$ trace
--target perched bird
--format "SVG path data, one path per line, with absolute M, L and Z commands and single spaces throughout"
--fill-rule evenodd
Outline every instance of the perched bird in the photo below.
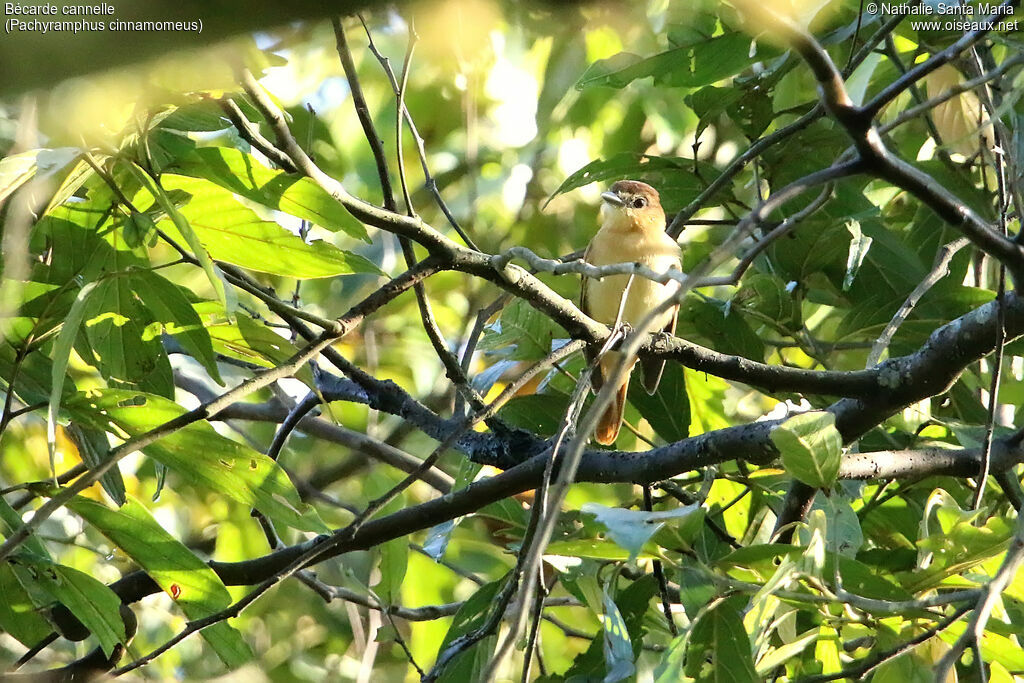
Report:
M 608 192 L 602 194 L 604 217 L 601 227 L 588 246 L 584 258 L 586 262 L 596 266 L 635 261 L 658 272 L 681 268 L 681 248 L 665 231 L 665 216 L 658 193 L 653 187 L 639 181 L 623 180 L 614 183 Z M 601 279 L 583 278 L 580 307 L 587 315 L 600 322 L 610 325 L 615 323 L 629 279 L 629 275 L 613 275 Z M 632 279 L 622 310 L 621 322 L 636 327 L 651 310 L 678 291 L 679 284 L 674 281 L 663 284 L 639 276 Z M 629 381 L 628 372 L 599 422 L 594 436 L 599 444 L 609 445 L 615 442 L 621 425 Z M 641 360 L 644 388 L 651 394 L 656 390 L 664 368 L 664 360 Z M 592 376 L 592 385 L 596 392 L 619 361 L 619 352 L 607 352 Z M 653 330 L 675 333 L 677 305 L 657 319 Z M 592 360 L 596 352 L 590 349 L 587 359 Z

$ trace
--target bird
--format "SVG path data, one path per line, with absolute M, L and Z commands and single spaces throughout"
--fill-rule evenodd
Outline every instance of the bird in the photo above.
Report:
M 673 269 L 681 270 L 681 247 L 665 231 L 665 215 L 658 192 L 651 185 L 635 180 L 619 180 L 601 195 L 604 218 L 600 228 L 591 240 L 584 254 L 584 260 L 591 265 L 599 266 L 633 261 L 660 273 Z M 612 275 L 600 279 L 584 277 L 581 288 L 581 310 L 596 321 L 609 325 L 616 322 L 630 275 Z M 656 307 L 678 291 L 679 283 L 671 279 L 666 285 L 638 276 L 631 281 L 622 310 L 621 322 L 635 327 Z M 598 422 L 594 437 L 599 444 L 610 445 L 616 441 L 621 426 L 631 372 L 636 361 L 634 361 Z M 650 395 L 656 391 L 664 369 L 664 359 L 641 359 L 643 386 Z M 592 389 L 597 393 L 619 361 L 619 352 L 609 351 L 600 359 L 591 376 Z M 657 318 L 652 330 L 674 335 L 678 308 L 678 304 Z M 593 365 L 597 351 L 591 347 L 587 352 L 587 359 Z

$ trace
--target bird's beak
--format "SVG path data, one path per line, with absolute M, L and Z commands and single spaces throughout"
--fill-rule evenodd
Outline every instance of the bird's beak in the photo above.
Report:
M 624 205 L 623 201 L 618 195 L 613 192 L 606 192 L 601 194 L 601 198 L 606 202 L 612 205 L 620 207 Z

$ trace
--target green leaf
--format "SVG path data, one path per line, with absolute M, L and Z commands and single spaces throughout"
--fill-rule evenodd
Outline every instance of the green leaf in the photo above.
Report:
M 69 164 L 79 153 L 78 148 L 67 147 L 54 149 L 37 149 L 0 158 L 0 204 L 4 200 L 30 179 L 36 176 L 45 177 L 57 172 Z
M 178 235 L 184 238 L 195 257 L 199 262 L 211 285 L 221 301 L 225 301 L 225 286 L 222 280 L 217 276 L 210 256 L 188 221 L 177 209 L 162 187 L 157 183 L 144 171 L 133 163 L 129 162 L 125 165 L 129 172 L 150 194 L 172 222 Z
M 95 289 L 84 306 L 86 346 L 79 345 L 80 353 L 96 365 L 104 377 L 121 386 L 135 387 L 170 398 L 175 394 L 169 359 L 157 335 L 147 334 L 147 328 L 152 321 L 132 288 L 133 277 L 128 273 L 120 272 L 110 274 L 97 281 Z
M 398 537 L 377 546 L 375 550 L 379 553 L 380 559 L 379 567 L 380 577 L 375 589 L 383 601 L 388 605 L 401 604 L 401 590 L 408 566 L 409 547 L 407 538 Z M 375 499 L 388 493 L 394 486 L 394 481 L 378 471 L 370 474 L 365 489 L 368 495 Z M 380 515 L 392 514 L 402 509 L 404 503 L 402 494 L 398 494 L 380 509 Z
M 218 305 L 199 304 L 195 307 L 203 320 L 215 351 L 219 353 L 264 367 L 274 367 L 293 357 L 299 349 L 287 339 L 278 334 L 265 325 L 244 315 L 237 316 L 233 323 L 228 319 L 223 308 Z M 307 364 L 294 375 L 312 388 L 314 383 L 310 369 Z
M 693 627 L 687 652 L 685 672 L 689 676 L 697 677 L 702 681 L 737 683 L 747 681 L 759 681 L 751 654 L 750 642 L 734 600 L 722 602 L 703 614 Z
M 35 175 L 37 169 L 36 160 L 39 150 L 33 150 L 0 158 L 0 203 Z
M 843 282 L 843 291 L 849 290 L 865 258 L 872 243 L 872 238 L 863 234 L 860 223 L 852 219 L 846 221 L 845 225 L 851 236 L 847 260 L 846 271 Z
M 124 218 L 122 230 L 126 245 L 132 248 L 137 248 L 146 243 L 149 247 L 154 247 L 159 239 L 155 223 L 152 217 L 145 213 L 133 211 L 130 215 Z
M 476 514 L 501 522 L 504 528 L 514 530 L 513 536 L 517 536 L 526 529 L 529 515 L 520 502 L 513 498 L 504 498 L 480 509 Z
M 668 71 L 663 78 L 655 77 L 655 83 L 673 86 L 698 87 L 711 84 L 730 77 L 738 73 L 756 60 L 763 60 L 767 55 L 767 50 L 758 43 L 759 54 L 751 54 L 752 39 L 743 32 L 735 32 L 704 39 L 681 48 L 686 51 L 674 68 Z
M 624 152 L 606 158 L 593 161 L 568 176 L 548 199 L 595 182 L 604 183 L 627 178 L 646 181 L 658 190 L 667 215 L 671 215 L 697 196 L 719 173 L 714 165 L 685 158 L 656 156 Z
M 499 417 L 514 426 L 529 430 L 539 435 L 546 436 L 551 436 L 556 433 L 564 418 L 568 404 L 568 398 L 561 394 L 552 393 L 517 396 L 508 401 L 498 412 Z
M 17 350 L 11 339 L 6 339 L 0 346 L 0 377 L 5 378 L 5 382 L 10 378 L 16 377 L 13 387 L 4 390 L 12 390 L 19 400 L 26 405 L 32 405 L 49 402 L 52 387 L 51 376 L 53 363 L 41 352 L 29 353 L 26 357 L 18 359 Z M 74 383 L 70 378 L 66 378 L 61 392 L 65 396 L 76 391 Z M 19 367 L 16 374 L 14 367 Z M 11 323 L 12 319 L 5 321 Z
M 231 605 L 232 599 L 220 578 L 200 559 L 162 527 L 145 507 L 133 498 L 118 510 L 113 510 L 100 503 L 77 496 L 67 506 L 92 525 L 143 568 L 152 579 L 169 595 L 190 621 L 205 618 Z M 238 631 L 229 625 L 226 620 L 200 631 L 203 636 L 228 668 L 235 668 L 251 660 L 254 656 Z
M 302 530 L 323 533 L 329 530 L 312 507 L 304 503 L 283 469 L 267 456 L 217 433 L 208 422 L 200 421 L 189 425 L 166 436 L 143 450 L 147 455 L 179 473 L 195 484 L 257 509 L 276 522 Z M 116 433 L 125 439 L 139 435 L 178 417 L 186 412 L 184 408 L 165 398 L 140 392 L 108 389 L 77 395 L 65 403 L 66 408 L 79 420 L 95 427 Z
M 859 561 L 848 557 L 829 552 L 826 556 L 822 575 L 827 578 L 833 577 L 837 560 L 843 587 L 847 591 L 866 597 L 882 600 L 899 601 L 912 599 L 913 595 L 896 583 L 885 574 L 873 571 L 870 567 Z
M 791 330 L 795 330 L 801 327 L 801 313 L 799 303 L 786 288 L 786 284 L 778 277 L 750 270 L 742 279 L 740 289 L 732 299 L 733 306 L 744 312 L 749 309 L 755 311 L 770 320 Z
M 564 588 L 581 602 L 593 615 L 597 616 L 603 614 L 603 591 L 597 577 L 603 563 L 587 559 L 577 563 L 559 563 L 550 559 L 551 555 L 547 555 L 545 561 L 560 572 L 558 579 Z
M 53 364 L 51 370 L 50 392 L 48 405 L 47 436 L 51 472 L 53 474 L 56 443 L 56 429 L 67 365 L 69 361 L 72 348 L 85 314 L 85 306 L 97 283 L 89 283 L 80 290 L 65 320 L 53 350 Z
M 684 368 L 679 363 L 667 362 L 657 390 L 651 395 L 637 382 L 630 383 L 629 400 L 637 409 L 661 438 L 670 443 L 689 437 L 690 417 L 690 405 L 686 388 Z
M 218 384 L 224 385 L 218 370 L 210 337 L 199 316 L 179 288 L 158 274 L 150 270 L 138 270 L 131 275 L 131 286 L 139 299 L 152 315 L 159 327 L 160 332 L 173 336 L 191 356 L 197 360 Z
M 189 177 L 164 174 L 161 179 L 167 189 L 186 191 L 192 197 L 179 211 L 212 258 L 257 271 L 302 279 L 327 277 L 359 273 L 382 274 L 379 268 L 362 256 L 342 250 L 323 240 L 306 243 L 302 238 L 273 222 L 260 219 L 254 212 L 237 201 L 232 193 L 209 181 Z M 175 221 L 174 228 L 181 229 Z
M 788 544 L 776 544 L 772 543 L 746 546 L 736 549 L 716 562 L 724 568 L 735 567 L 747 567 L 780 557 L 789 556 L 797 556 L 801 554 L 801 549 Z
M 549 544 L 546 550 L 546 554 L 614 561 L 624 561 L 633 559 L 630 551 L 619 544 L 610 540 L 596 539 L 580 539 L 576 540 L 556 541 Z M 657 548 L 652 544 L 648 544 L 636 557 L 643 559 L 657 558 Z
M 72 421 L 65 429 L 65 433 L 74 443 L 82 460 L 90 470 L 94 470 L 104 463 L 110 451 L 109 444 L 104 432 L 100 430 L 82 426 Z M 126 501 L 126 490 L 119 467 L 116 462 L 112 468 L 102 475 L 100 482 L 104 490 L 116 504 L 123 505 Z
M 0 594 L 3 598 L 0 602 L 0 631 L 7 633 L 27 647 L 32 647 L 49 635 L 53 630 L 49 623 L 42 617 L 25 588 L 21 584 L 9 563 L 0 563 Z
M 793 641 L 785 643 L 778 647 L 772 649 L 757 662 L 756 668 L 758 675 L 764 678 L 768 677 L 772 671 L 794 657 L 800 654 L 812 643 L 818 641 L 820 636 L 817 628 L 812 628 Z
M 380 569 L 381 573 L 381 580 L 376 589 L 386 604 L 401 604 L 401 588 L 406 576 L 409 552 L 408 542 L 403 536 L 384 543 L 379 546 L 381 557 Z
M 916 651 L 912 651 L 902 656 L 893 658 L 883 662 L 875 671 L 871 677 L 872 683 L 934 683 L 936 679 L 933 669 L 935 662 L 928 662 L 919 657 Z M 958 680 L 950 675 L 946 680 L 951 681 Z M 827 670 L 823 673 L 832 673 Z
M 653 77 L 656 85 L 697 87 L 710 84 L 726 78 L 740 71 L 752 61 L 749 51 L 751 39 L 742 33 L 731 33 L 701 40 L 692 44 L 674 48 L 647 58 L 624 52 L 592 64 L 576 83 L 577 90 L 597 86 L 622 88 L 637 79 Z
M 75 194 L 94 174 L 93 170 L 84 159 L 80 159 L 64 177 L 59 186 L 50 199 L 43 214 L 49 214 Z M 75 148 L 76 153 L 81 151 Z
M 604 506 L 598 503 L 589 502 L 582 504 L 581 511 L 595 516 L 597 520 L 607 528 L 611 539 L 621 547 L 629 551 L 631 562 L 636 557 L 647 542 L 667 521 L 684 519 L 701 508 L 697 504 L 679 507 L 671 510 L 651 512 Z
M 9 536 L 22 526 L 22 520 L 18 512 L 11 507 L 3 497 L 0 497 L 0 535 L 5 537 Z M 25 540 L 23 545 L 26 550 L 40 557 L 47 559 L 51 559 L 50 555 L 36 534 L 30 534 Z
M 112 273 L 122 274 L 130 267 L 145 267 L 149 263 L 126 247 L 125 241 L 122 237 L 123 230 L 114 230 L 118 221 L 113 220 L 112 197 L 101 197 L 94 200 L 90 197 L 88 201 L 70 203 L 55 210 L 38 221 L 33 231 L 38 239 L 46 239 L 53 245 L 49 266 L 45 272 L 46 281 L 66 285 L 71 281 L 90 282 Z
M 652 598 L 658 593 L 657 583 L 653 576 L 647 575 L 620 591 L 614 602 L 621 619 L 616 622 L 618 628 L 624 628 L 632 648 L 633 662 L 639 654 L 646 634 L 645 620 Z M 539 683 L 554 683 L 558 681 L 601 681 L 609 672 L 606 667 L 603 638 L 594 638 L 588 650 L 577 656 L 569 670 L 557 677 L 551 675 L 537 679 Z
M 828 521 L 827 546 L 829 551 L 838 553 L 851 558 L 856 557 L 858 551 L 863 544 L 864 538 L 859 519 L 852 507 L 850 498 L 836 491 L 827 496 L 822 495 L 816 496 L 812 509 L 819 509 L 823 511 Z
M 9 563 L 22 582 L 30 581 L 50 595 L 52 599 L 64 605 L 99 640 L 104 653 L 109 656 L 117 645 L 126 642 L 125 625 L 119 613 L 121 599 L 106 585 L 85 573 L 33 555 L 21 554 L 10 559 Z
M 996 216 L 993 210 L 991 191 L 981 189 L 966 169 L 952 169 L 937 158 L 919 162 L 915 164 L 934 179 L 938 184 L 970 207 L 987 221 L 994 221 Z
M 982 634 L 980 641 L 980 646 L 982 657 L 985 661 L 997 662 L 1011 671 L 1016 672 L 1024 671 L 1024 651 L 1020 647 L 1017 640 L 994 632 L 991 627 Z M 962 620 L 955 623 L 938 635 L 945 641 L 951 645 L 965 632 L 967 624 Z
M 822 623 L 815 635 L 818 639 L 815 648 L 815 657 L 821 664 L 821 674 L 833 674 L 839 672 L 842 668 L 839 650 L 840 641 L 836 629 L 826 623 Z M 877 676 L 872 676 L 873 682 Z
M 724 303 L 692 296 L 686 298 L 680 307 L 677 325 L 677 335 L 690 339 L 696 337 L 705 339 L 713 349 L 722 353 L 741 356 L 754 360 L 763 360 L 765 352 L 763 343 L 750 327 L 740 311 L 733 311 Z
M 504 357 L 519 360 L 539 360 L 549 354 L 555 339 L 563 339 L 570 336 L 546 315 L 535 309 L 523 300 L 517 299 L 514 303 L 505 308 L 498 322 L 487 328 L 479 344 L 480 350 L 501 350 Z
M 685 662 L 686 646 L 689 639 L 689 633 L 682 633 L 671 641 L 654 672 L 653 683 L 677 683 L 680 678 L 680 674 Z
M 988 518 L 982 526 L 975 526 L 978 512 L 962 511 L 951 498 L 940 489 L 935 495 L 943 492 L 948 502 L 937 513 L 942 527 L 917 542 L 918 552 L 930 556 L 927 568 L 907 576 L 903 582 L 908 589 L 915 591 L 924 590 L 938 585 L 946 578 L 960 573 L 1003 552 L 1013 534 L 1012 524 L 1006 519 L 997 515 Z
M 231 126 L 230 122 L 219 108 L 215 100 L 205 100 L 198 103 L 177 107 L 166 116 L 160 123 L 160 127 L 172 130 L 185 131 L 214 132 L 222 130 Z
M 709 125 L 715 124 L 719 116 L 738 102 L 743 96 L 743 92 L 736 88 L 720 88 L 712 86 L 707 86 L 688 95 L 683 99 L 694 112 L 700 120 L 698 132 L 702 131 Z
M 684 564 L 681 568 L 679 574 L 679 582 L 680 598 L 686 614 L 691 621 L 696 618 L 700 610 L 714 599 L 718 592 L 714 582 L 712 572 L 702 566 L 695 567 Z
M 811 411 L 790 418 L 771 431 L 771 439 L 780 453 L 783 465 L 789 473 L 807 485 L 818 488 L 829 488 L 835 481 L 839 470 L 842 448 L 842 438 L 835 426 L 835 415 L 824 411 Z
M 471 632 L 483 625 L 494 602 L 495 598 L 505 579 L 501 579 L 484 585 L 465 601 L 453 618 L 448 630 L 437 653 L 442 653 L 456 639 Z M 496 645 L 497 639 L 496 635 L 492 634 L 461 653 L 451 660 L 438 680 L 445 683 L 458 683 L 479 680 Z
M 178 168 L 185 175 L 206 179 L 246 199 L 309 221 L 329 230 L 340 231 L 365 242 L 370 243 L 365 227 L 340 203 L 313 181 L 308 178 L 269 169 L 261 164 L 252 156 L 235 149 L 224 147 L 200 147 L 179 161 Z
M 603 644 L 606 673 L 603 679 L 603 683 L 616 683 L 629 677 L 635 672 L 634 656 L 627 626 L 611 596 L 604 590 L 603 595 L 604 616 L 602 622 Z
M 627 52 L 621 52 L 607 58 L 598 60 L 591 64 L 575 84 L 576 89 L 581 90 L 586 88 L 600 86 L 604 87 L 623 88 L 635 79 L 651 76 L 654 69 L 660 65 L 659 58 L 664 59 L 663 55 L 658 55 L 647 60 L 639 55 Z

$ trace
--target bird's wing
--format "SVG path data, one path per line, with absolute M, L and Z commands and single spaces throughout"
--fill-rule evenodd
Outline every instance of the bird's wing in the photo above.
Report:
M 642 377 L 642 383 L 648 394 L 654 394 L 658 387 L 664 370 L 665 363 L 665 359 L 652 359 L 642 358 L 640 361 Z M 661 331 L 669 335 L 675 335 L 679 306 L 678 304 L 672 308 L 670 317 L 666 325 Z M 681 271 L 681 260 L 677 260 L 673 267 Z

